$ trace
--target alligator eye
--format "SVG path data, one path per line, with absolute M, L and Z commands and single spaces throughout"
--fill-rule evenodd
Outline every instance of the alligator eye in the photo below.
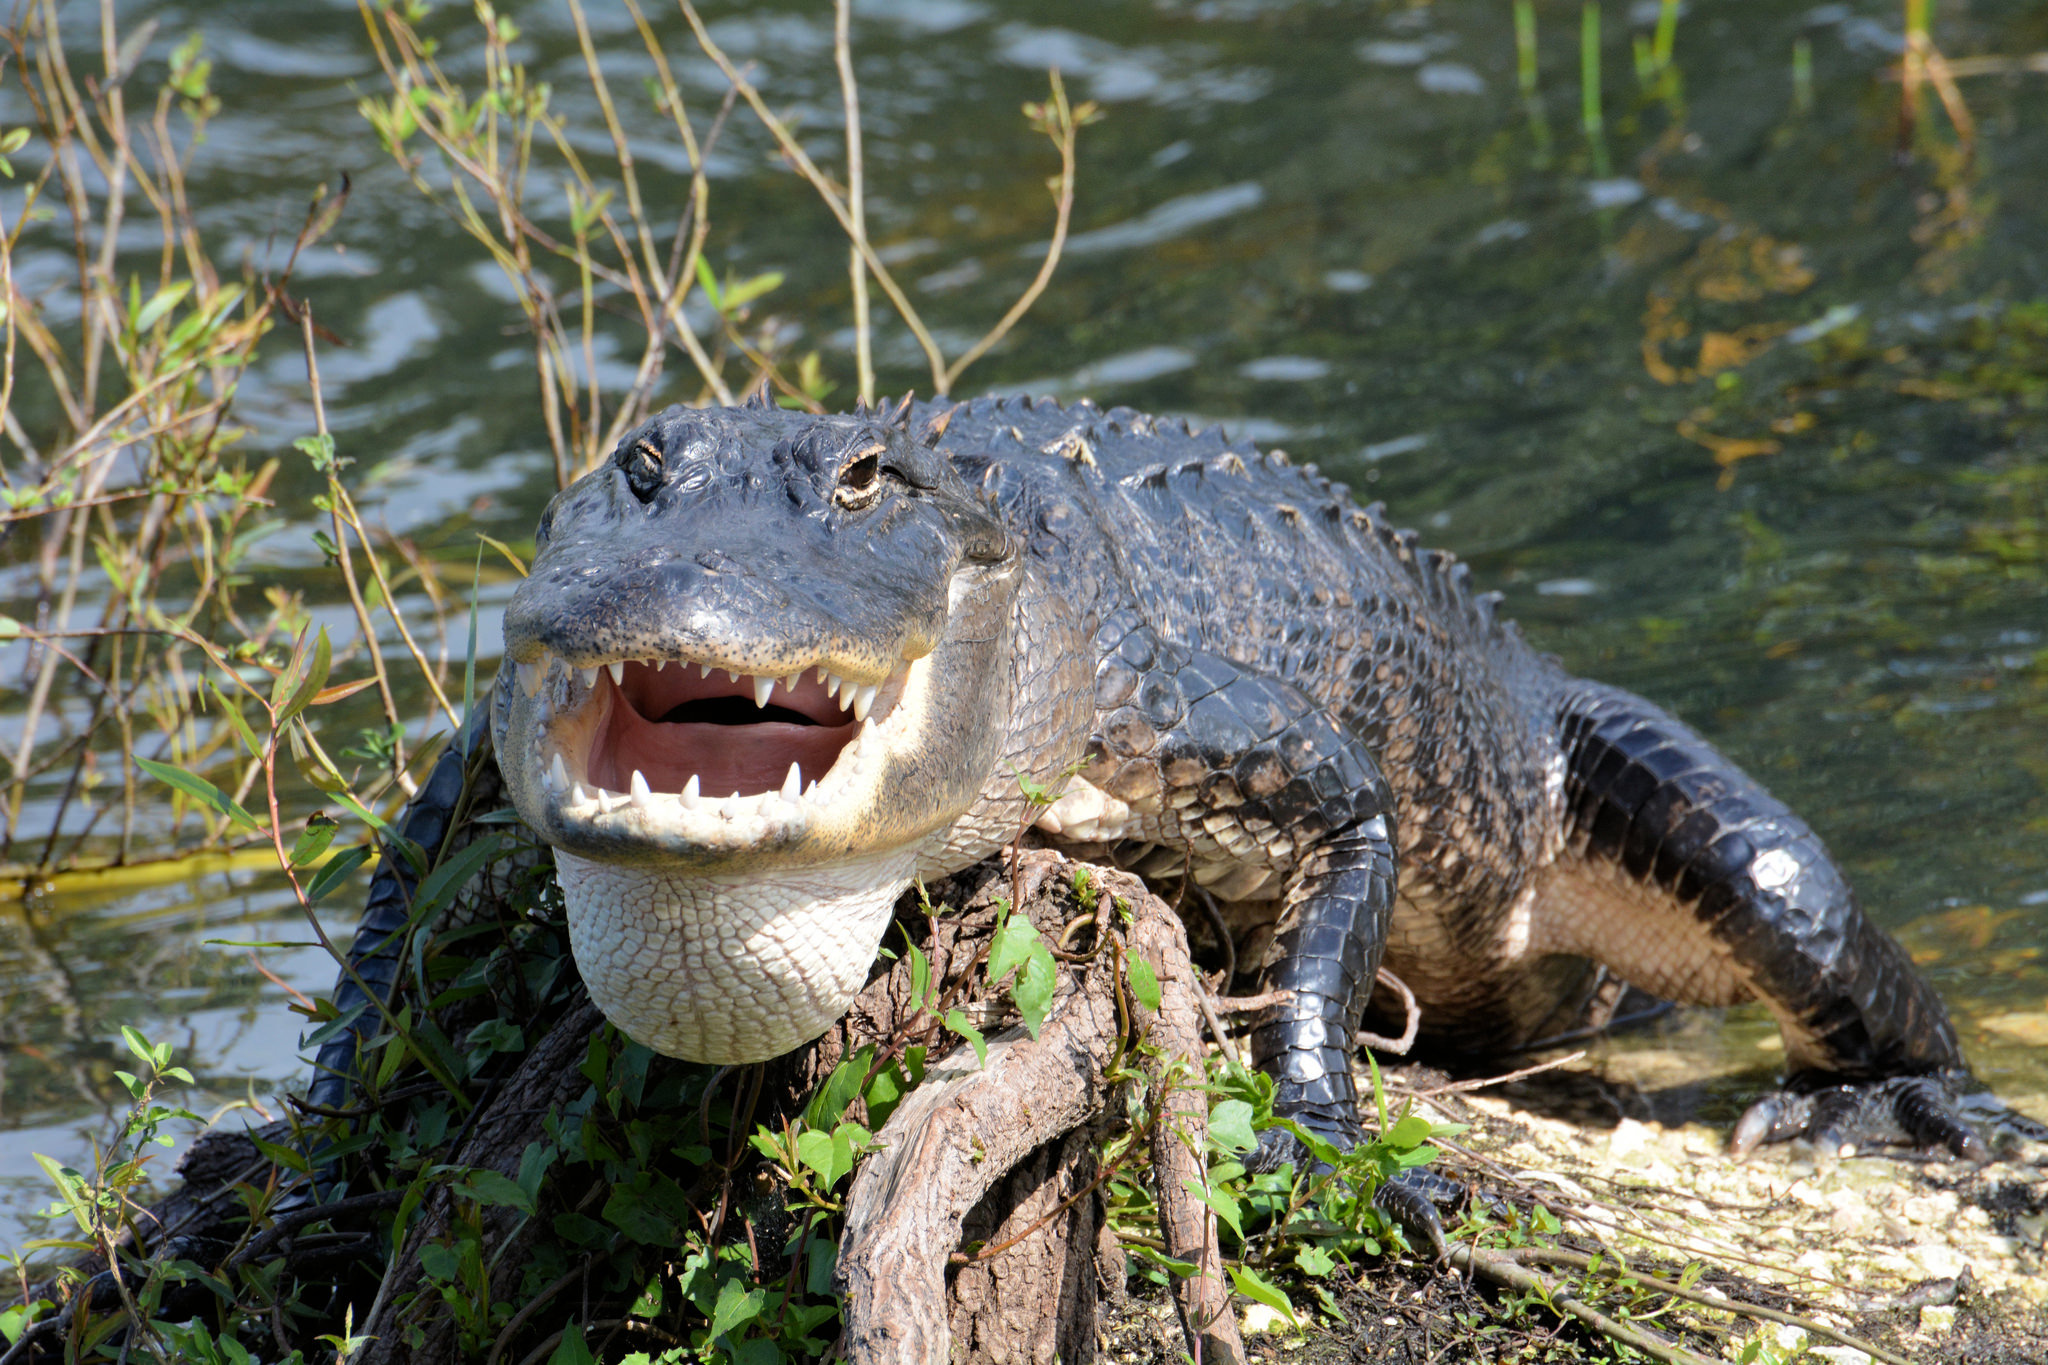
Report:
M 836 505 L 849 510 L 858 510 L 873 504 L 881 495 L 880 460 L 887 447 L 877 444 L 856 452 L 842 468 L 839 477 L 839 486 L 834 490 L 833 500 Z
M 615 460 L 625 472 L 629 486 L 636 497 L 644 503 L 651 501 L 661 484 L 664 466 L 660 450 L 644 438 L 619 453 Z

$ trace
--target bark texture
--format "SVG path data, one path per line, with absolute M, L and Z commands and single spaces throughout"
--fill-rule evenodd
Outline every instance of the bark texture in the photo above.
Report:
M 1090 868 L 1101 922 L 1117 919 L 1119 904 L 1129 908 L 1128 945 L 1148 962 L 1162 986 L 1158 1012 L 1141 1010 L 1127 993 L 1124 956 L 1108 943 L 1083 966 L 1061 968 L 1058 995 L 1035 1041 L 1019 1026 L 990 1039 L 985 1065 L 964 1049 L 936 1068 L 881 1128 L 882 1149 L 861 1168 L 849 1199 L 838 1274 L 846 1292 L 846 1343 L 851 1360 L 908 1362 L 1093 1360 L 1094 1336 L 1075 1333 L 1084 1304 L 1092 1314 L 1093 1294 L 1078 1287 L 1096 1280 L 1094 1226 L 1079 1221 L 1082 1199 L 1049 1191 L 1032 1154 L 1087 1147 L 1085 1128 L 1108 1107 L 1112 1088 L 1104 1076 L 1129 1036 L 1121 1020 L 1135 1012 L 1143 1038 L 1157 1049 L 1151 1059 L 1154 1087 L 1167 1087 L 1154 1152 L 1162 1227 L 1169 1253 L 1204 1266 L 1204 1274 L 1176 1286 L 1183 1319 L 1205 1362 L 1236 1362 L 1243 1357 L 1222 1276 L 1213 1215 L 1187 1188 L 1186 1176 L 1201 1174 L 1208 1118 L 1201 1092 L 1172 1086 L 1175 1068 L 1200 1076 L 1199 1014 L 1185 936 L 1177 917 L 1132 875 Z M 984 867 L 963 902 L 971 909 L 1012 892 L 1044 936 L 1056 943 L 1076 917 L 1071 864 L 1055 853 L 1028 852 L 1010 879 Z M 999 1223 L 987 1260 L 972 1258 L 947 1286 L 943 1248 L 958 1246 L 977 1204 L 1013 1171 L 1010 1211 Z M 1071 1186 L 1086 1188 L 1073 1163 L 1054 1161 Z M 1048 1206 L 1061 1217 L 1023 1213 L 1025 1207 Z

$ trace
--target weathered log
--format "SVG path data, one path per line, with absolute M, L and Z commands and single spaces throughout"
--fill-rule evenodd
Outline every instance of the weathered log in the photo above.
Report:
M 1092 1341 L 1070 1341 L 1076 1275 L 1071 1262 L 1094 1247 L 1071 1220 L 1057 1234 L 1068 1253 L 1059 1271 L 1015 1276 L 1043 1308 L 1028 1324 L 1012 1309 L 1001 1333 L 978 1332 L 970 1347 L 996 1340 L 1008 1345 L 959 1352 L 951 1334 L 956 1321 L 982 1322 L 960 1295 L 984 1293 L 982 1276 L 956 1276 L 949 1301 L 944 1269 L 970 1212 L 988 1191 L 1035 1151 L 1070 1137 L 1107 1108 L 1111 1088 L 1105 1074 L 1127 1038 L 1119 1016 L 1130 1008 L 1121 954 L 1106 951 L 1078 970 L 1062 970 L 1059 990 L 1037 1040 L 1016 1027 L 990 1040 L 985 1064 L 964 1048 L 929 1073 L 877 1134 L 882 1146 L 854 1178 L 838 1272 L 846 1293 L 845 1343 L 851 1361 L 1044 1360 L 1093 1358 Z M 1155 1045 L 1154 1085 L 1164 1089 L 1155 1155 L 1162 1228 L 1170 1254 L 1196 1262 L 1203 1272 L 1178 1286 L 1181 1311 L 1205 1361 L 1240 1361 L 1242 1353 L 1222 1280 L 1213 1214 L 1187 1190 L 1186 1178 L 1201 1175 L 1208 1120 L 1202 1092 L 1171 1084 L 1174 1065 L 1201 1067 L 1196 987 L 1180 922 L 1135 876 L 1089 869 L 1104 910 L 1119 899 L 1131 909 L 1130 945 L 1150 964 L 1163 989 L 1159 1011 L 1138 1011 L 1148 1041 Z M 1033 852 L 1014 873 L 1021 904 L 1043 933 L 1057 934 L 1074 905 L 1058 893 L 1076 866 L 1049 852 Z M 1042 1217 L 990 1245 L 999 1249 L 1050 1230 Z M 968 908 L 1011 889 L 984 873 Z

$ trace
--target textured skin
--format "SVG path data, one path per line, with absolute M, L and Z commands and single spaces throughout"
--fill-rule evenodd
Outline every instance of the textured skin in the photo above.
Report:
M 675 877 L 655 868 L 613 869 L 561 852 L 556 863 L 565 898 L 574 898 L 581 912 L 570 919 L 571 944 L 595 1003 L 630 1036 L 669 1056 L 730 1058 L 733 1064 L 768 1060 L 816 1038 L 844 1013 L 864 982 L 907 870 L 907 857 L 897 867 L 826 869 L 806 879 L 739 879 L 729 887 L 718 880 Z M 721 1003 L 721 1008 L 692 1008 L 705 996 Z M 680 954 L 664 950 L 668 942 L 686 945 Z
M 1052 843 L 1211 891 L 1261 987 L 1293 992 L 1252 1030 L 1253 1059 L 1277 1079 L 1280 1109 L 1345 1142 L 1358 1133 L 1351 1044 L 1382 960 L 1415 991 L 1425 1040 L 1482 1053 L 1604 1020 L 1626 981 L 1684 1002 L 1765 1001 L 1785 1029 L 1794 1091 L 1760 1103 L 1737 1135 L 1753 1141 L 1815 1130 L 1874 1105 L 1912 1139 L 1964 1150 L 1953 1088 L 1897 1085 L 1893 1077 L 1960 1076 L 1963 1060 L 1942 1004 L 1893 942 L 1866 920 L 1815 834 L 1690 730 L 1639 697 L 1568 676 L 1468 589 L 1465 569 L 1286 457 L 1121 409 L 982 399 L 959 407 L 819 419 L 765 408 L 665 413 L 626 438 L 614 463 L 566 490 L 544 518 L 541 554 L 506 615 L 507 658 L 524 669 L 652 657 L 702 660 L 776 676 L 828 656 L 866 679 L 922 656 L 924 706 L 872 752 L 886 776 L 868 808 L 841 801 L 759 844 L 638 834 L 660 822 L 578 817 L 542 779 L 553 706 L 583 700 L 566 676 L 522 698 L 506 668 L 493 716 L 508 793 L 542 837 L 578 858 L 563 875 L 580 964 L 633 1035 L 710 1061 L 701 1038 L 759 1036 L 747 1057 L 796 1045 L 825 1025 L 842 984 L 865 973 L 873 939 L 841 934 L 846 962 L 811 962 L 764 986 L 748 962 L 717 978 L 707 964 L 760 950 L 737 920 L 800 924 L 826 865 L 873 874 L 834 880 L 832 895 L 881 906 L 910 878 L 958 869 L 1009 841 L 1028 814 L 1018 779 L 1074 780 L 1037 823 Z M 891 475 L 886 498 L 849 508 L 849 479 L 874 480 L 876 450 Z M 1870 1101 L 1803 1101 L 1846 1083 Z M 780 947 L 828 937 L 800 928 L 768 935 Z M 695 1019 L 662 1021 L 682 995 Z

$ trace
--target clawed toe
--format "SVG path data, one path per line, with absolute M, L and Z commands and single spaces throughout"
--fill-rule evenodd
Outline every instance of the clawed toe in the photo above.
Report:
M 1462 1204 L 1470 1194 L 1464 1184 L 1422 1167 L 1411 1167 L 1397 1173 L 1383 1184 L 1374 1196 L 1374 1204 L 1398 1224 L 1411 1242 L 1427 1243 L 1435 1257 L 1442 1259 L 1448 1252 L 1448 1241 L 1438 1209 Z
M 1731 1151 L 1740 1158 L 1760 1145 L 1804 1137 L 1829 1156 L 1847 1156 L 1872 1146 L 1899 1145 L 1944 1152 L 1959 1159 L 1981 1163 L 1994 1159 L 1994 1147 L 2021 1141 L 2048 1141 L 2048 1127 L 2004 1105 L 1963 1071 L 1952 1070 L 1924 1075 L 1891 1077 L 1871 1081 L 1800 1086 L 1796 1077 L 1791 1088 L 1762 1097 L 1746 1111 L 1731 1134 Z

